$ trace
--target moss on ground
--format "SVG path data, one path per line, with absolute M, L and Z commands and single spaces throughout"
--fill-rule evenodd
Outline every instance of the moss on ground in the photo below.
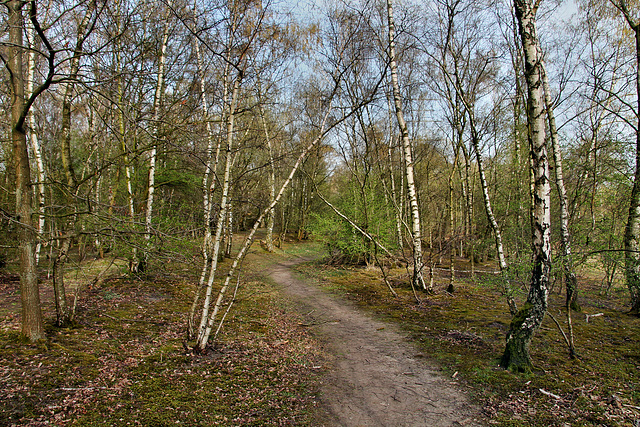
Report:
M 499 368 L 499 360 L 504 350 L 505 338 L 511 320 L 505 300 L 491 276 L 484 275 L 456 280 L 456 291 L 453 295 L 444 291 L 449 283 L 448 273 L 436 276 L 436 294 L 432 296 L 421 294 L 419 303 L 413 298 L 406 270 L 393 269 L 389 276 L 399 294 L 398 299 L 392 296 L 377 273 L 371 269 L 329 267 L 318 261 L 314 264 L 301 265 L 297 269 L 307 276 L 320 280 L 326 288 L 348 298 L 375 315 L 396 323 L 408 332 L 425 357 L 438 364 L 444 373 L 464 387 L 472 388 L 491 424 L 501 426 L 637 426 L 640 418 L 640 319 L 624 313 L 624 289 L 615 289 L 607 296 L 599 295 L 599 283 L 586 277 L 580 277 L 582 313 L 572 313 L 575 343 L 580 360 L 569 360 L 567 347 L 555 323 L 547 316 L 531 343 L 534 374 L 514 374 Z M 564 296 L 552 292 L 549 311 L 567 332 Z M 603 314 L 586 321 L 586 314 Z
M 215 350 L 204 356 L 195 356 L 185 350 L 182 343 L 197 274 L 194 268 L 176 265 L 143 278 L 112 277 L 80 293 L 75 328 L 57 329 L 49 325 L 47 341 L 36 345 L 28 344 L 20 337 L 15 316 L 0 319 L 0 425 L 153 426 L 178 425 L 314 425 L 320 349 L 302 326 L 290 303 L 277 292 L 275 286 L 261 277 L 271 264 L 291 257 L 308 255 L 308 249 L 292 246 L 289 254 L 266 254 L 259 249 L 250 254 L 244 265 L 244 281 Z M 52 320 L 53 314 L 49 306 L 46 317 Z
M 0 401 L 0 425 L 152 426 L 170 425 L 317 425 L 316 400 L 321 350 L 302 325 L 292 305 L 264 275 L 271 264 L 295 257 L 316 258 L 322 249 L 314 243 L 290 244 L 277 254 L 267 254 L 258 247 L 251 251 L 243 266 L 243 285 L 215 350 L 204 356 L 194 356 L 183 349 L 185 321 L 199 272 L 191 265 L 167 265 L 145 278 L 111 277 L 80 293 L 75 327 L 58 329 L 48 325 L 48 341 L 34 345 L 22 340 L 12 298 L 0 306 Z M 634 426 L 640 416 L 640 319 L 624 314 L 626 291 L 621 287 L 612 289 L 608 296 L 599 296 L 600 284 L 588 276 L 579 278 L 583 314 L 573 313 L 576 350 L 581 360 L 572 360 L 556 326 L 547 316 L 530 347 L 535 371 L 529 374 L 513 374 L 498 367 L 511 317 L 498 285 L 490 274 L 456 280 L 455 294 L 443 292 L 449 282 L 445 272 L 436 277 L 436 295 L 420 295 L 421 303 L 414 301 L 405 269 L 393 269 L 389 276 L 400 297 L 393 298 L 374 268 L 339 268 L 311 261 L 298 267 L 301 273 L 368 310 L 403 327 L 425 358 L 441 367 L 443 373 L 463 387 L 472 389 L 492 426 Z M 563 296 L 552 292 L 549 311 L 566 328 Z M 4 281 L 2 291 L 14 296 L 14 279 Z M 45 316 L 54 318 L 50 301 Z M 603 314 L 586 320 L 586 314 Z M 518 294 L 521 304 L 524 292 Z

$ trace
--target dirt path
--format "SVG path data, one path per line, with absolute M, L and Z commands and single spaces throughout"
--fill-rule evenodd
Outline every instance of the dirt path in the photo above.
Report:
M 334 359 L 330 370 L 323 383 L 321 401 L 328 414 L 325 426 L 479 426 L 478 420 L 479 408 L 470 403 L 468 397 L 452 387 L 449 381 L 428 366 L 418 352 L 394 326 L 368 317 L 353 306 L 297 278 L 290 268 L 296 261 L 276 265 L 269 275 L 302 306 L 309 323 Z

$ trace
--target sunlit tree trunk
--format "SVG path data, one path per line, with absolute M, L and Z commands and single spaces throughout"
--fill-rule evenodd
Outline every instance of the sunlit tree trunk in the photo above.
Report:
M 209 313 L 211 306 L 213 291 L 213 283 L 217 269 L 223 232 L 226 216 L 229 193 L 232 158 L 234 125 L 241 75 L 234 82 L 227 118 L 225 167 L 222 184 L 222 194 L 215 236 L 213 240 L 213 247 L 212 256 L 208 279 L 204 298 L 200 324 L 199 324 L 196 348 L 203 352 L 206 347 L 211 331 L 209 319 L 210 317 Z
M 540 48 L 536 27 L 536 15 L 539 2 L 530 0 L 515 0 L 514 4 L 525 58 L 525 74 L 528 91 L 527 111 L 528 127 L 528 136 L 531 152 L 534 180 L 532 227 L 533 268 L 527 301 L 513 318 L 507 335 L 506 346 L 501 362 L 502 367 L 515 371 L 527 371 L 531 369 L 531 361 L 529 353 L 529 346 L 535 332 L 539 327 L 547 311 L 551 261 L 550 230 L 550 192 L 549 165 L 545 135 L 544 99 L 542 77 L 543 73 L 540 55 Z
M 470 241 L 469 245 L 470 247 L 469 254 L 471 274 L 473 276 L 475 272 L 475 236 L 473 196 L 473 188 L 471 182 L 471 177 L 472 173 L 471 168 L 471 163 L 469 153 L 465 144 L 461 142 L 460 147 L 462 152 L 464 164 L 464 174 L 462 180 L 462 186 L 465 206 L 466 218 L 466 234 Z
M 559 144 L 553 104 L 551 99 L 549 82 L 543 62 L 541 62 L 545 105 L 549 126 L 549 132 L 555 168 L 555 181 L 558 193 L 561 215 L 561 240 L 562 262 L 566 291 L 566 307 L 575 310 L 581 310 L 578 303 L 577 280 L 573 265 L 573 259 L 571 251 L 571 247 L 569 227 L 569 211 L 567 193 L 564 183 L 562 155 Z
M 329 100 L 329 107 L 322 121 L 318 135 L 303 151 L 299 156 L 275 197 L 267 208 L 263 210 L 255 222 L 234 260 L 225 278 L 225 280 L 219 292 L 212 312 L 207 314 L 207 324 L 197 342 L 195 348 L 202 353 L 207 345 L 218 315 L 222 307 L 225 296 L 230 286 L 231 280 L 236 273 L 237 269 L 251 246 L 257 230 L 259 226 L 269 211 L 275 207 L 288 187 L 293 178 L 305 159 L 311 151 L 326 134 L 325 127 L 331 109 Z M 217 329 L 219 332 L 221 324 Z
M 264 108 L 260 104 L 260 110 L 261 118 L 269 155 L 269 180 L 270 202 L 275 198 L 275 167 L 273 153 L 272 143 L 265 116 Z M 272 252 L 274 251 L 273 235 L 275 212 L 275 207 L 266 215 L 266 233 L 265 242 L 267 251 Z
M 117 85 L 118 134 L 118 137 L 121 145 L 125 174 L 125 181 L 127 192 L 128 208 L 131 227 L 135 227 L 135 217 L 134 198 L 132 182 L 132 171 L 128 148 L 126 142 L 126 133 L 124 103 L 124 77 L 122 59 L 122 42 L 120 36 L 116 40 L 116 69 L 119 74 Z M 129 263 L 129 271 L 134 273 L 138 271 L 138 261 L 137 248 L 134 246 L 132 256 Z M 117 0 L 116 3 L 118 14 L 117 33 L 121 35 L 123 31 L 122 14 L 122 0 Z
M 233 204 L 231 198 L 227 205 L 227 212 L 225 221 L 223 242 L 224 241 L 224 258 L 230 258 L 232 250 L 234 232 L 233 234 L 233 230 L 234 225 Z
M 489 194 L 488 185 L 481 153 L 480 154 L 479 139 L 471 112 L 469 112 L 472 131 L 472 142 L 476 156 L 480 181 L 487 218 L 494 233 L 496 251 L 498 259 L 500 270 L 502 274 L 503 289 L 506 297 L 510 312 L 513 316 L 517 312 L 517 308 L 508 276 L 508 266 L 504 252 L 501 230 L 494 215 Z
M 427 286 L 423 276 L 423 261 L 421 231 L 420 215 L 414 175 L 414 162 L 412 152 L 411 142 L 409 136 L 408 128 L 404 119 L 400 89 L 398 79 L 398 74 L 395 49 L 395 25 L 393 15 L 393 5 L 391 0 L 387 0 L 388 24 L 389 46 L 389 55 L 394 104 L 396 115 L 402 138 L 402 143 L 405 161 L 405 170 L 406 182 L 411 214 L 411 224 L 413 251 L 413 256 L 414 270 L 412 279 L 414 286 L 427 290 Z
M 448 178 L 449 208 L 449 221 L 450 237 L 449 251 L 450 259 L 449 257 L 450 264 L 449 268 L 450 272 L 450 277 L 449 284 L 447 288 L 447 292 L 452 293 L 454 292 L 455 272 L 454 258 L 455 250 L 455 226 L 454 203 L 454 189 L 453 178 L 454 178 L 458 162 L 459 152 L 459 145 L 456 144 L 455 151 L 455 157 L 453 162 L 451 171 Z
M 199 283 L 192 304 L 188 320 L 187 335 L 189 339 L 194 337 L 194 328 L 195 316 L 201 294 L 205 288 L 207 274 L 211 260 L 212 242 L 212 224 L 213 196 L 217 186 L 217 172 L 221 150 L 221 139 L 214 135 L 208 108 L 203 60 L 199 42 L 196 38 L 193 43 L 196 54 L 203 119 L 206 125 L 207 137 L 206 163 L 202 181 L 203 195 L 204 233 L 202 248 L 203 262 Z M 223 98 L 226 99 L 228 93 L 229 79 L 229 60 L 227 55 L 223 75 Z M 215 156 L 214 153 L 214 141 L 215 143 Z M 195 3 L 194 5 L 194 17 L 195 15 Z
M 399 248 L 403 248 L 404 244 L 403 240 L 402 225 L 402 212 L 401 203 L 398 203 L 398 198 L 397 194 L 393 164 L 392 146 L 390 145 L 388 148 L 389 172 L 391 192 L 391 199 L 393 203 L 394 207 L 395 230 L 396 234 L 397 242 Z

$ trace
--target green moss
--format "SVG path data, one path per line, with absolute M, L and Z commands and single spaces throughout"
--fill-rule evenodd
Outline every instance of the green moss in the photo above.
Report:
M 615 394 L 623 404 L 640 406 L 640 378 L 637 339 L 640 335 L 640 321 L 624 313 L 624 295 L 599 296 L 599 282 L 590 283 L 581 278 L 581 299 L 584 312 L 592 314 L 602 311 L 604 315 L 585 321 L 585 315 L 573 313 L 574 338 L 580 360 L 570 360 L 565 343 L 556 326 L 548 317 L 533 337 L 530 348 L 534 371 L 523 374 L 514 374 L 499 367 L 499 359 L 505 348 L 505 338 L 512 320 L 499 288 L 479 275 L 474 282 L 464 278 L 458 281 L 455 296 L 442 292 L 448 283 L 448 278 L 436 279 L 436 294 L 430 297 L 420 294 L 421 302 L 416 303 L 408 286 L 396 285 L 400 298 L 392 298 L 380 278 L 359 270 L 351 269 L 325 274 L 323 268 L 314 268 L 314 276 L 325 283 L 326 288 L 348 298 L 375 315 L 396 323 L 408 332 L 414 344 L 449 376 L 458 371 L 457 378 L 475 390 L 476 397 L 490 414 L 491 423 L 500 426 L 625 425 L 632 426 L 632 411 L 619 409 L 610 403 L 611 396 Z M 567 331 L 563 295 L 551 294 L 549 300 L 549 308 Z M 402 284 L 404 272 L 399 269 L 390 272 L 392 283 Z M 540 389 L 559 395 L 563 400 L 559 402 L 541 393 Z M 471 335 L 478 337 L 472 345 L 464 338 Z M 522 310 L 514 321 L 523 321 L 526 313 Z M 615 306 L 619 311 L 602 308 Z M 528 308 L 520 302 L 524 311 Z
M 216 351 L 200 358 L 185 353 L 183 346 L 184 325 L 197 277 L 191 281 L 174 273 L 194 266 L 176 266 L 154 277 L 109 279 L 82 294 L 77 313 L 78 328 L 48 328 L 48 342 L 35 345 L 24 342 L 17 332 L 0 332 L 0 387 L 4 392 L 0 405 L 0 423 L 24 425 L 67 418 L 75 426 L 260 425 L 314 425 L 314 401 L 319 373 L 310 367 L 318 365 L 316 349 L 292 311 L 292 304 L 281 297 L 273 283 L 259 280 L 272 263 L 286 260 L 288 255 L 251 253 L 245 265 L 245 282 L 223 329 Z M 296 253 L 310 254 L 301 248 Z

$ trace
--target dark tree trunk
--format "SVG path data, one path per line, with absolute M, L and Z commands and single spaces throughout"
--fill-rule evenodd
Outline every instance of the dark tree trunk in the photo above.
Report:
M 640 128 L 636 128 L 636 143 L 634 183 L 632 189 L 627 223 L 625 229 L 624 241 L 625 253 L 625 267 L 627 287 L 630 293 L 631 313 L 640 317 L 640 255 L 639 250 L 640 228 Z M 639 118 L 638 126 L 640 123 L 640 21 L 632 21 L 629 14 L 625 12 L 628 21 L 635 33 L 636 49 L 636 78 L 637 106 L 636 114 Z
M 24 122 L 26 115 L 26 110 L 24 94 L 23 53 L 23 33 L 24 27 L 22 9 L 24 1 L 13 0 L 5 3 L 8 11 L 9 35 L 8 60 L 6 64 L 9 70 L 12 96 L 11 103 L 11 135 L 13 147 L 16 187 L 16 219 L 20 222 L 19 235 L 20 281 L 22 312 L 22 333 L 33 342 L 45 338 L 40 302 L 35 249 L 36 241 L 32 218 L 32 202 L 31 175 Z

